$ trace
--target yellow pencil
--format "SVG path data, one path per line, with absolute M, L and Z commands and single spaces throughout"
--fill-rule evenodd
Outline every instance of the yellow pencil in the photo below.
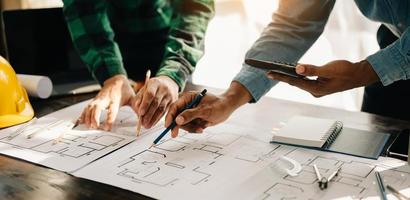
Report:
M 146 74 L 145 81 L 144 85 L 142 89 L 143 90 L 145 91 L 149 80 L 151 76 L 151 72 L 149 69 Z M 137 137 L 140 136 L 141 128 L 142 124 L 141 120 L 141 116 L 139 116 L 139 119 L 137 127 Z

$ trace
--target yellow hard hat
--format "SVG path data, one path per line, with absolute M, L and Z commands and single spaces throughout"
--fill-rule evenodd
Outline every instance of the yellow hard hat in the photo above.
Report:
M 34 115 L 33 109 L 30 103 L 26 92 L 18 80 L 15 72 L 11 66 L 4 58 L 0 56 L 0 128 L 3 128 L 23 123 L 28 121 L 32 119 Z

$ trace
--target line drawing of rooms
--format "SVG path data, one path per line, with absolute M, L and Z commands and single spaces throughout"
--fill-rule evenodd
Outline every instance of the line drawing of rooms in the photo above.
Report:
M 167 139 L 151 149 L 144 150 L 135 154 L 118 164 L 119 173 L 117 175 L 128 179 L 136 183 L 146 183 L 161 187 L 165 187 L 172 186 L 180 181 L 196 186 L 206 183 L 213 179 L 213 174 L 217 174 L 219 169 L 226 168 L 226 164 L 233 165 L 251 165 L 263 160 L 265 156 L 268 157 L 275 151 L 270 148 L 260 153 L 260 144 L 265 142 L 250 139 L 244 136 L 232 134 L 222 134 L 208 135 L 203 139 L 194 134 L 186 134 L 174 139 Z M 236 149 L 234 152 L 229 149 Z M 248 145 L 254 143 L 254 145 Z
M 28 128 L 20 134 L 10 137 L 10 135 L 3 136 L 0 140 L 0 143 L 8 144 L 15 148 L 20 149 L 26 149 L 41 153 L 48 154 L 57 154 L 63 157 L 67 157 L 78 158 L 89 155 L 96 151 L 101 151 L 109 147 L 114 147 L 121 142 L 125 140 L 124 137 L 113 135 L 102 134 L 104 133 L 93 135 L 87 135 L 72 131 L 67 132 L 59 143 L 55 143 L 55 138 L 49 137 L 42 137 L 42 135 L 53 131 L 46 131 L 37 137 L 34 137 L 30 139 L 27 139 L 27 135 L 31 133 L 34 129 Z
M 304 199 L 331 198 L 346 195 L 354 199 L 371 196 L 378 196 L 378 191 L 374 181 L 374 170 L 383 168 L 390 169 L 381 172 L 386 182 L 395 186 L 410 186 L 410 173 L 379 164 L 374 164 L 374 160 L 366 164 L 366 159 L 358 159 L 347 156 L 327 153 L 318 153 L 317 151 L 300 149 L 292 147 L 270 144 L 271 148 L 261 146 L 264 142 L 252 139 L 247 136 L 231 134 L 210 134 L 201 138 L 193 134 L 186 134 L 178 138 L 165 140 L 156 147 L 137 152 L 128 158 L 117 164 L 117 176 L 137 184 L 148 184 L 155 187 L 170 188 L 175 186 L 188 184 L 192 186 L 204 187 L 218 177 L 223 172 L 231 168 L 235 171 L 240 171 L 248 166 L 256 166 L 260 162 L 272 162 L 267 167 L 270 171 L 280 161 L 274 158 L 283 155 L 296 160 L 302 164 L 302 172 L 296 177 L 292 177 L 284 173 L 277 176 L 273 176 L 268 184 L 258 182 L 261 178 L 256 175 L 253 181 L 251 176 L 244 184 L 253 184 L 263 187 L 260 191 L 249 191 L 254 199 Z M 341 173 L 331 182 L 329 187 L 337 187 L 340 192 L 330 193 L 320 190 L 317 184 L 316 176 L 312 167 L 314 163 L 318 165 L 322 174 L 327 176 L 339 167 L 342 167 Z M 262 172 L 260 176 L 267 176 Z
M 117 145 L 125 141 L 127 136 L 135 135 L 136 115 L 128 108 L 124 108 L 118 113 L 118 117 L 114 124 L 113 130 L 109 133 L 100 131 L 101 132 L 94 131 L 90 133 L 84 126 L 78 130 L 64 131 L 66 132 L 59 143 L 54 142 L 61 131 L 61 126 L 57 126 L 49 129 L 46 128 L 34 137 L 30 139 L 26 137 L 34 132 L 44 128 L 43 121 L 53 121 L 56 119 L 51 119 L 41 120 L 39 123 L 27 128 L 18 134 L 16 132 L 12 132 L 3 136 L 0 135 L 0 143 L 11 145 L 12 147 L 23 150 L 26 149 L 41 153 L 48 154 L 54 153 L 64 157 L 78 158 L 92 154 L 93 152 L 105 150 L 108 148 L 113 147 L 117 148 Z M 149 130 L 158 130 L 162 128 L 161 123 Z M 142 135 L 146 134 L 147 130 L 143 128 L 141 134 Z
M 298 149 L 294 149 L 285 155 L 298 160 L 302 165 L 302 172 L 296 177 L 285 175 L 275 179 L 272 183 L 257 199 L 315 199 L 322 198 L 327 199 L 334 198 L 349 197 L 353 199 L 360 199 L 372 196 L 379 196 L 374 177 L 374 171 L 377 169 L 381 171 L 385 183 L 401 188 L 410 185 L 410 174 L 407 170 L 393 169 L 389 166 L 382 164 L 376 164 L 366 163 L 364 158 L 359 161 L 342 159 L 349 157 L 343 156 L 332 156 L 331 154 L 319 155 L 312 154 L 311 152 Z M 337 192 L 331 192 L 321 191 L 318 186 L 316 175 L 313 169 L 313 164 L 317 165 L 321 174 L 327 176 L 341 166 L 341 172 L 329 183 L 331 187 L 338 187 Z

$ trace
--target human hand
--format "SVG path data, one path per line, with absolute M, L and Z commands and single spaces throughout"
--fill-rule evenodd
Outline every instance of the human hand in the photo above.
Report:
M 168 109 L 171 104 L 177 100 L 179 87 L 172 79 L 166 76 L 158 76 L 150 79 L 145 87 L 143 87 L 133 99 L 131 105 L 141 119 L 142 125 L 146 128 L 150 128 L 158 122 Z
M 190 132 L 202 133 L 205 128 L 218 124 L 226 120 L 237 108 L 250 100 L 251 96 L 247 90 L 241 85 L 239 83 L 233 82 L 229 90 L 221 95 L 215 95 L 208 93 L 204 96 L 198 106 L 194 108 L 183 111 L 188 104 L 190 104 L 198 93 L 196 92 L 189 92 L 183 93 L 177 101 L 172 104 L 166 116 L 165 123 L 166 128 L 170 125 L 175 118 L 177 125 L 172 131 L 172 137 L 177 137 L 180 128 L 181 128 Z
M 312 65 L 302 64 L 297 65 L 296 72 L 301 75 L 313 77 L 316 76 L 316 79 L 303 79 L 291 77 L 270 71 L 266 75 L 271 79 L 281 81 L 297 87 L 310 93 L 315 97 L 321 97 L 330 94 L 343 91 L 362 86 L 367 86 L 380 80 L 372 67 L 366 60 L 356 63 L 352 63 L 345 60 L 335 60 L 320 67 Z
M 100 128 L 100 116 L 103 110 L 107 109 L 108 111 L 106 120 L 101 128 L 107 131 L 111 130 L 113 124 L 115 120 L 118 113 L 119 108 L 125 105 L 129 105 L 131 99 L 135 94 L 129 83 L 128 78 L 124 75 L 117 75 L 110 78 L 105 81 L 103 86 L 100 91 L 97 95 L 88 105 L 83 111 L 80 118 L 78 122 L 81 124 L 85 124 L 88 128 Z

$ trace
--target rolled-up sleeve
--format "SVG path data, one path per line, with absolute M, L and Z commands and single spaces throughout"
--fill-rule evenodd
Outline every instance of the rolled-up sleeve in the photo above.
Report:
M 103 0 L 63 0 L 64 4 L 64 12 L 67 23 L 72 39 L 74 45 L 82 59 L 85 63 L 95 79 L 97 79 L 102 86 L 105 80 L 115 75 L 121 74 L 126 75 L 126 72 L 123 66 L 122 57 L 118 45 L 114 40 L 114 33 L 111 27 L 107 12 L 107 1 Z
M 322 33 L 331 11 L 334 5 L 334 0 L 318 0 L 314 1 L 296 0 L 280 0 L 278 9 L 273 15 L 272 21 L 264 30 L 259 38 L 247 53 L 246 58 L 258 59 L 268 61 L 278 61 L 292 63 L 296 63 L 312 45 Z M 253 97 L 251 103 L 256 102 L 274 86 L 278 82 L 267 79 L 265 70 L 256 69 L 244 64 L 242 69 L 233 80 L 242 84 L 250 92 Z
M 407 28 L 400 38 L 386 48 L 380 50 L 374 54 L 367 57 L 367 61 L 371 64 L 378 76 L 383 85 L 386 86 L 396 81 L 401 80 L 405 80 L 410 79 L 410 28 Z
M 169 77 L 175 81 L 179 86 L 180 91 L 183 91 L 188 78 L 193 72 L 197 63 L 204 53 L 204 39 L 207 28 L 210 21 L 214 15 L 214 0 L 175 0 L 173 5 L 175 12 L 171 21 L 170 33 L 165 48 L 164 58 L 159 70 L 156 75 L 159 76 L 164 75 Z

